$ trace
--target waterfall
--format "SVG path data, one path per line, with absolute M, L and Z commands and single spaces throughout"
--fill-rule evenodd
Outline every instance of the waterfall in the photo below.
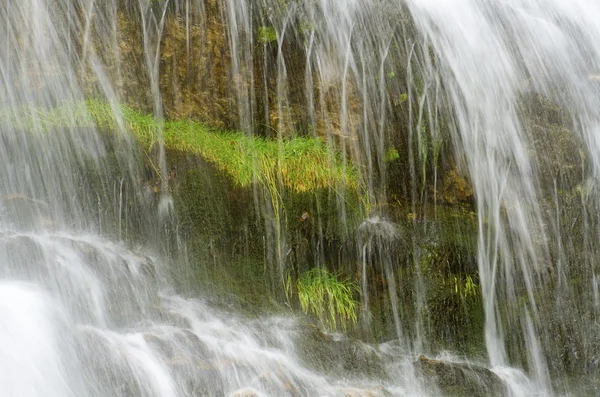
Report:
M 473 395 L 588 395 L 598 391 L 598 254 L 600 250 L 600 4 L 596 0 L 9 0 L 0 5 L 0 388 L 7 397 L 440 396 L 457 385 Z M 245 210 L 257 214 L 251 227 L 258 228 L 264 247 L 236 246 L 240 240 L 225 241 L 232 252 L 264 249 L 264 281 L 273 296 L 262 297 L 266 301 L 281 299 L 276 314 L 244 315 L 210 292 L 184 288 L 206 273 L 205 286 L 221 280 L 211 280 L 206 269 L 229 257 L 207 244 L 215 263 L 196 263 L 188 255 L 198 241 L 186 241 L 169 178 L 176 178 L 166 150 L 166 124 L 170 120 L 199 120 L 219 129 L 236 129 L 248 137 L 276 143 L 281 162 L 285 144 L 297 136 L 317 139 L 327 148 L 328 166 L 355 170 L 360 180 L 354 197 L 348 188 L 331 184 L 309 198 L 299 195 L 303 213 L 286 212 L 290 193 L 279 173 L 265 187 L 254 172 Z M 282 284 L 309 265 L 354 276 L 361 288 L 358 330 L 347 334 L 317 328 L 287 308 Z M 460 346 L 446 316 L 446 292 L 456 310 L 449 317 L 481 306 L 483 348 Z M 148 149 L 131 134 L 124 103 L 141 114 L 152 114 L 156 144 Z M 111 128 L 101 125 L 94 104 L 102 103 L 110 110 Z M 474 225 L 472 256 L 468 228 Z
M 541 390 L 550 395 L 549 366 L 559 365 L 553 356 L 561 348 L 551 322 L 578 334 L 579 343 L 586 345 L 594 338 L 588 321 L 595 321 L 597 313 L 588 299 L 593 289 L 593 279 L 583 276 L 581 289 L 573 286 L 578 274 L 595 274 L 597 265 L 592 253 L 596 244 L 588 240 L 595 234 L 595 214 L 587 219 L 588 212 L 595 212 L 597 198 L 587 189 L 579 195 L 577 185 L 594 187 L 597 173 L 597 137 L 599 114 L 595 105 L 599 92 L 594 77 L 600 65 L 598 38 L 600 32 L 592 22 L 600 10 L 597 4 L 588 1 L 562 2 L 511 1 L 499 2 L 477 1 L 408 1 L 411 12 L 426 44 L 437 56 L 435 71 L 443 80 L 445 100 L 452 106 L 452 135 L 457 157 L 463 158 L 476 194 L 479 229 L 478 261 L 486 318 L 485 335 L 491 365 L 506 365 L 517 352 L 508 345 L 523 340 L 527 351 L 527 361 Z M 559 119 L 531 114 L 531 97 L 554 104 L 562 109 Z M 574 325 L 566 311 L 576 311 L 587 320 Z M 564 198 L 573 193 L 581 198 L 581 203 L 570 207 Z M 580 148 L 572 165 L 568 144 Z M 554 134 L 557 124 L 568 126 L 561 136 Z M 548 167 L 548 158 L 553 156 L 557 163 Z M 579 249 L 585 252 L 579 260 Z
M 33 0 L 3 3 L 0 10 L 4 24 L 1 34 L 0 73 L 3 82 L 0 94 L 3 122 L 1 130 L 0 237 L 0 364 L 3 395 L 14 397 L 154 396 L 159 397 L 192 396 L 377 395 L 389 387 L 365 374 L 356 373 L 352 381 L 343 379 L 350 373 L 344 360 L 380 360 L 382 353 L 369 346 L 313 332 L 290 317 L 245 319 L 206 301 L 177 295 L 170 280 L 174 265 L 167 262 L 173 251 L 166 249 L 165 220 L 161 215 L 165 198 L 154 198 L 140 167 L 145 157 L 126 130 L 118 108 L 120 78 L 124 79 L 128 66 L 120 63 L 117 38 L 118 11 L 130 10 L 133 18 L 140 18 L 144 33 L 140 45 L 146 57 L 139 62 L 149 85 L 149 107 L 160 121 L 162 115 L 158 76 L 161 31 L 168 2 L 156 9 L 156 3 L 140 1 L 139 7 L 115 2 Z M 80 102 L 91 97 L 108 101 L 117 119 L 117 131 L 106 132 L 92 127 L 77 127 L 76 119 L 91 117 L 84 108 L 66 106 L 59 116 L 68 126 L 48 127 L 48 112 L 66 104 Z M 158 169 L 165 176 L 164 154 L 157 153 Z M 99 45 L 112 50 L 98 53 Z M 51 123 L 66 124 L 54 118 Z

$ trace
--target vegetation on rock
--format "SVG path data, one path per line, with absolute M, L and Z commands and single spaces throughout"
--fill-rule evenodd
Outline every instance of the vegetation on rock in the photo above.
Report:
M 321 323 L 326 326 L 329 330 L 335 330 L 339 327 L 344 330 L 350 325 L 356 324 L 358 304 L 354 297 L 358 290 L 358 286 L 354 283 L 348 280 L 340 280 L 336 275 L 331 273 L 324 269 L 318 268 L 314 268 L 303 273 L 297 283 L 298 296 L 302 310 L 306 313 L 311 313 L 318 317 Z
M 124 130 L 133 133 L 145 147 L 150 148 L 163 136 L 166 147 L 198 154 L 224 172 L 238 185 L 244 187 L 256 182 L 261 182 L 268 186 L 280 181 L 283 187 L 295 192 L 305 192 L 326 188 L 338 189 L 345 188 L 357 190 L 360 184 L 359 174 L 356 168 L 344 162 L 340 154 L 327 147 L 321 139 L 301 137 L 277 141 L 256 137 L 240 132 L 230 132 L 218 131 L 200 123 L 192 121 L 160 121 L 150 115 L 144 115 L 125 105 L 112 105 L 106 102 L 89 101 L 85 102 L 65 104 L 51 109 L 26 109 L 19 111 L 12 109 L 1 112 L 0 119 L 24 130 L 48 131 L 54 128 L 65 127 L 96 127 L 101 129 Z
M 277 40 L 277 34 L 274 28 L 269 26 L 260 26 L 258 29 L 258 39 L 260 43 L 269 43 L 273 42 Z

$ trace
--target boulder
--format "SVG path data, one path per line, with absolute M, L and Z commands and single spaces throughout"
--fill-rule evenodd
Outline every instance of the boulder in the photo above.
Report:
M 421 355 L 418 360 L 414 362 L 414 366 L 418 374 L 424 378 L 427 384 L 432 383 L 436 385 L 441 393 L 445 396 L 457 397 L 461 396 L 478 397 L 502 397 L 508 394 L 505 386 L 499 377 L 489 369 L 479 366 L 466 363 L 457 363 L 426 358 L 425 356 Z
M 315 326 L 308 325 L 302 328 L 299 333 L 298 344 L 298 353 L 301 360 L 306 366 L 328 373 L 330 376 L 339 377 L 357 376 L 375 379 L 386 379 L 386 373 L 383 359 L 377 349 L 358 340 L 340 336 L 336 337 L 325 333 Z

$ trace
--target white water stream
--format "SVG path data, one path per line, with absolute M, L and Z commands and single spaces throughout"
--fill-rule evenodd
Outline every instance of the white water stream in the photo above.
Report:
M 578 266 L 585 267 L 587 274 L 594 274 L 597 268 L 596 259 L 584 264 L 568 257 L 575 254 L 562 251 L 575 239 L 594 239 L 596 213 L 582 226 L 584 230 L 581 237 L 562 235 L 558 215 L 563 210 L 557 200 L 550 211 L 544 201 L 547 194 L 566 195 L 569 188 L 556 186 L 593 185 L 597 184 L 600 128 L 600 91 L 595 79 L 600 67 L 600 30 L 596 21 L 600 16 L 600 3 L 593 1 L 531 1 L 527 0 L 483 1 L 458 0 L 452 1 L 416 0 L 407 2 L 426 43 L 440 58 L 435 70 L 440 74 L 454 114 L 452 130 L 457 156 L 464 160 L 476 193 L 479 228 L 478 262 L 486 315 L 486 343 L 491 365 L 508 365 L 507 336 L 518 326 L 527 349 L 527 359 L 537 390 L 544 395 L 552 394 L 549 370 L 544 351 L 559 349 L 545 327 L 556 316 L 560 322 L 564 312 L 549 313 L 540 309 L 545 303 L 538 292 L 548 288 L 554 289 L 554 298 L 561 299 L 575 293 L 568 275 Z M 532 93 L 545 97 L 563 109 L 562 122 L 573 127 L 569 137 L 560 138 L 521 117 L 527 105 L 523 97 Z M 567 151 L 560 151 L 566 140 L 583 142 L 573 175 L 544 169 L 538 159 L 553 155 L 554 149 L 559 162 L 568 162 Z M 597 195 L 587 190 L 581 198 L 585 208 L 596 208 Z M 582 301 L 575 300 L 570 310 L 579 310 L 590 305 L 582 295 Z M 576 333 L 588 333 L 586 323 L 578 323 Z M 591 278 L 582 289 L 592 291 L 594 282 Z M 581 214 L 572 213 L 570 221 L 574 226 Z M 559 273 L 557 286 L 550 281 L 552 273 Z M 545 211 L 555 212 L 557 217 L 548 221 Z M 586 247 L 593 251 L 598 242 L 590 241 Z M 548 189 L 548 173 L 554 184 L 553 189 Z M 578 179 L 581 173 L 589 175 L 587 180 Z

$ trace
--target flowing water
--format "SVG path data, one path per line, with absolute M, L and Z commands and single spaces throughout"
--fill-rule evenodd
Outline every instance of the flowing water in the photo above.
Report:
M 595 380 L 600 342 L 598 327 L 598 175 L 600 171 L 600 85 L 600 4 L 593 0 L 319 0 L 313 1 L 185 0 L 19 0 L 0 4 L 0 105 L 28 113 L 27 125 L 9 118 L 0 127 L 0 396 L 120 396 L 423 396 L 440 394 L 435 385 L 417 374 L 412 362 L 431 345 L 426 334 L 427 287 L 415 258 L 413 302 L 399 302 L 399 272 L 394 261 L 398 245 L 420 257 L 416 241 L 403 241 L 404 230 L 373 211 L 357 228 L 356 270 L 362 284 L 362 326 L 370 326 L 368 266 L 379 268 L 385 281 L 394 333 L 392 341 L 375 346 L 319 332 L 291 317 L 243 318 L 205 296 L 190 298 L 177 293 L 170 278 L 182 266 L 178 248 L 166 244 L 172 211 L 166 177 L 161 178 L 158 199 L 145 183 L 137 145 L 125 132 L 63 127 L 48 131 L 41 121 L 43 109 L 94 96 L 115 105 L 132 93 L 127 79 L 139 78 L 144 105 L 161 122 L 165 116 L 164 102 L 180 87 L 160 80 L 162 69 L 173 66 L 161 58 L 169 17 L 183 21 L 184 59 L 207 59 L 218 50 L 196 47 L 195 34 L 218 40 L 229 63 L 228 95 L 236 128 L 251 133 L 268 125 L 267 134 L 280 140 L 290 128 L 324 137 L 362 169 L 369 208 L 384 208 L 389 199 L 387 148 L 391 138 L 409 142 L 402 185 L 415 215 L 435 194 L 424 186 L 439 181 L 426 165 L 446 145 L 472 185 L 475 196 L 478 230 L 477 263 L 485 316 L 485 359 L 478 362 L 493 369 L 513 396 L 577 395 L 575 383 L 567 382 L 567 369 Z M 267 226 L 277 231 L 273 261 L 285 268 L 286 225 L 274 214 Z M 133 45 L 122 40 L 128 18 L 141 27 Z M 160 175 L 167 175 L 166 151 L 159 145 L 154 155 Z M 346 219 L 343 197 L 338 197 L 337 216 Z M 130 65 L 125 50 L 139 54 Z M 458 362 L 465 359 L 443 354 L 440 358 Z M 252 33 L 263 27 L 262 38 Z M 418 215 L 411 226 L 420 228 Z
M 596 243 L 587 240 L 595 228 L 595 214 L 579 223 L 580 212 L 595 212 L 596 198 L 591 191 L 581 194 L 582 206 L 567 215 L 571 224 L 565 229 L 561 217 L 569 213 L 561 200 L 574 185 L 595 184 L 597 172 L 597 143 L 599 114 L 596 108 L 599 92 L 594 77 L 600 65 L 600 54 L 597 42 L 600 32 L 592 22 L 600 13 L 598 3 L 586 1 L 563 2 L 559 1 L 414 1 L 409 3 L 415 19 L 427 42 L 440 59 L 437 69 L 454 112 L 453 138 L 459 156 L 464 159 L 477 195 L 477 208 L 479 228 L 478 260 L 486 318 L 486 343 L 491 365 L 505 365 L 510 361 L 506 343 L 515 326 L 526 347 L 528 367 L 538 389 L 551 395 L 550 367 L 558 365 L 549 358 L 561 343 L 547 323 L 554 322 L 576 334 L 582 345 L 595 346 L 595 333 L 587 321 L 595 322 L 598 314 L 590 298 L 598 262 L 590 258 L 580 261 L 575 246 L 594 252 Z M 544 168 L 543 159 L 552 156 L 550 147 L 565 145 L 548 129 L 542 129 L 526 117 L 527 95 L 533 94 L 549 99 L 563 109 L 561 120 L 572 129 L 564 139 L 582 143 L 572 174 L 560 168 Z M 573 326 L 567 313 L 572 310 L 586 319 Z M 560 152 L 558 162 L 568 163 L 568 152 Z M 580 287 L 575 286 L 578 272 L 582 274 Z M 580 354 L 571 343 L 569 354 Z M 587 360 L 584 353 L 574 360 Z

